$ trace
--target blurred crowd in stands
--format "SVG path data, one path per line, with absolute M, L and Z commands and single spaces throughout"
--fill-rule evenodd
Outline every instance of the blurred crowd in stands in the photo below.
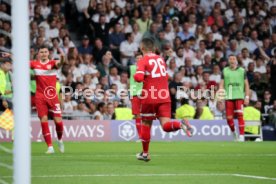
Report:
M 139 43 L 142 38 L 148 37 L 153 39 L 156 45 L 156 52 L 164 58 L 168 67 L 170 93 L 172 101 L 172 115 L 175 116 L 175 112 L 184 102 L 189 104 L 197 110 L 207 106 L 215 119 L 225 118 L 225 110 L 224 103 L 206 98 L 197 99 L 195 95 L 187 94 L 185 100 L 177 99 L 177 87 L 181 86 L 196 92 L 211 89 L 216 90 L 221 79 L 221 71 L 227 64 L 227 57 L 232 54 L 237 56 L 239 66 L 244 68 L 250 84 L 251 94 L 250 105 L 263 114 L 261 119 L 265 125 L 275 120 L 276 105 L 276 0 L 270 0 L 30 0 L 29 14 L 30 40 L 31 48 L 30 53 L 31 59 L 36 59 L 36 51 L 42 45 L 47 44 L 50 49 L 52 59 L 59 59 L 61 51 L 66 54 L 66 62 L 58 72 L 58 80 L 61 86 L 70 86 L 73 90 L 98 89 L 128 89 L 129 83 L 129 65 L 136 64 L 136 57 L 139 53 Z M 105 94 L 100 98 L 84 98 L 81 93 L 73 94 L 65 90 L 61 103 L 64 115 L 69 115 L 71 119 L 112 119 L 115 107 L 122 106 L 130 107 L 131 103 L 127 99 L 122 100 L 120 94 L 111 99 L 105 98 Z M 11 52 L 11 10 L 10 1 L 0 0 L 0 52 Z M 32 94 L 35 92 L 35 85 L 33 84 Z

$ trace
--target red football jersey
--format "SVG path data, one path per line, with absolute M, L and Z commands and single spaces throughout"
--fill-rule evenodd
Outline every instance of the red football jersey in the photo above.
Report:
M 166 68 L 166 64 L 164 60 L 160 56 L 153 53 L 149 53 L 151 54 L 147 54 L 140 59 L 137 65 L 136 75 L 139 76 L 139 75 L 143 77 L 143 90 L 141 96 L 142 98 L 141 103 L 144 104 L 152 104 L 170 102 L 170 98 L 168 86 L 168 74 Z M 142 82 L 137 80 L 136 80 L 138 78 L 134 77 L 136 78 L 135 80 L 138 82 Z
M 51 88 L 56 89 L 56 61 L 54 60 L 50 60 L 46 63 L 42 63 L 41 61 L 37 60 L 35 61 L 31 61 L 30 64 L 31 69 L 33 69 L 35 74 L 36 86 L 36 94 L 44 94 L 45 90 L 50 87 Z

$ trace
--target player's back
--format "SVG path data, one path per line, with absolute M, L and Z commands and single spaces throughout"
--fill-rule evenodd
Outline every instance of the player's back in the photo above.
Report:
M 170 99 L 168 85 L 168 76 L 166 68 L 166 64 L 164 60 L 160 56 L 153 53 L 148 53 L 150 54 L 147 54 L 143 57 L 141 63 L 143 64 L 138 64 L 138 70 L 142 67 L 144 71 L 145 79 L 144 77 L 142 96 L 146 99 L 142 99 L 142 104 L 159 103 L 170 102 Z
M 49 88 L 56 89 L 56 75 L 55 60 L 50 60 L 46 63 L 42 63 L 42 62 L 38 60 L 39 61 L 31 61 L 30 66 L 31 64 L 31 69 L 35 70 L 34 71 L 37 89 L 36 90 L 36 94 L 44 94 L 48 87 Z

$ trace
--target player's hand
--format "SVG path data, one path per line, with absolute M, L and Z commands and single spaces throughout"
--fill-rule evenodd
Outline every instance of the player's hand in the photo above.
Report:
M 111 52 L 109 51 L 107 51 L 105 55 L 109 58 L 107 59 L 112 59 L 113 57 Z
M 216 93 L 216 97 L 217 101 L 223 101 L 225 98 L 225 91 L 223 89 L 219 89 Z
M 249 103 L 249 98 L 245 98 L 244 103 L 244 104 L 246 107 Z

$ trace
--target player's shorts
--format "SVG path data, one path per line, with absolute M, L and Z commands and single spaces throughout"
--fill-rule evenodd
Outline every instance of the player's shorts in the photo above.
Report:
M 133 96 L 131 100 L 132 106 L 132 114 L 135 115 L 139 115 L 140 114 L 141 106 L 141 99 L 139 97 L 135 96 Z
M 141 107 L 141 114 L 142 120 L 153 120 L 160 117 L 166 117 L 171 118 L 171 102 L 166 102 L 166 103 L 148 104 L 142 104 Z
M 50 113 L 52 117 L 61 117 L 61 112 L 60 103 L 57 97 L 56 97 L 52 99 L 47 99 L 40 96 L 41 97 L 37 97 L 36 95 L 35 99 L 35 103 L 39 119 L 40 118 L 44 116 L 48 116 L 49 114 Z
M 238 99 L 236 100 L 227 100 L 225 101 L 226 113 L 226 117 L 229 116 L 234 116 L 236 113 L 236 115 L 238 114 L 242 115 L 243 113 L 243 108 L 244 100 L 242 99 Z

